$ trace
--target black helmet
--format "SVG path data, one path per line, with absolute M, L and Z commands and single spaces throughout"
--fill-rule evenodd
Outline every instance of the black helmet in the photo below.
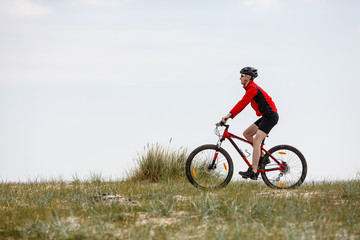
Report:
M 241 69 L 240 74 L 250 75 L 253 78 L 251 79 L 255 79 L 258 75 L 258 71 L 257 73 L 258 70 L 252 67 L 243 67 L 245 68 Z

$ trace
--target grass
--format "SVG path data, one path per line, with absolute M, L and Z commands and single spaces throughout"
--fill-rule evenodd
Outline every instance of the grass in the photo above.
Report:
M 69 182 L 61 180 L 37 181 L 26 183 L 0 183 L 0 239 L 278 239 L 360 239 L 360 179 L 341 182 L 306 183 L 296 190 L 276 190 L 268 188 L 261 181 L 255 182 L 246 181 L 232 182 L 225 188 L 214 191 L 206 191 L 194 188 L 187 180 L 180 168 L 177 177 L 166 176 L 166 170 L 159 170 L 154 179 L 155 174 L 149 174 L 149 179 L 142 179 L 134 173 L 140 172 L 139 167 L 126 181 L 105 181 L 97 174 L 83 181 L 77 178 Z M 109 199 L 98 197 L 106 193 L 115 193 L 124 197 Z M 176 156 L 175 151 L 161 151 Z M 179 156 L 183 153 L 178 151 Z
M 177 179 L 182 179 L 184 175 L 183 170 L 186 162 L 187 156 L 186 149 L 174 150 L 160 146 L 158 143 L 153 145 L 148 145 L 145 149 L 145 154 L 136 159 L 137 166 L 133 171 L 128 174 L 128 179 L 132 181 L 150 181 L 152 182 L 165 181 Z

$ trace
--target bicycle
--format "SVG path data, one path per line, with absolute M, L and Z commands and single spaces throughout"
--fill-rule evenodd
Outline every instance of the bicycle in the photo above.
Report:
M 219 138 L 217 145 L 209 144 L 200 146 L 191 152 L 186 162 L 186 175 L 191 184 L 199 188 L 218 188 L 225 187 L 230 181 L 232 177 L 234 169 L 233 162 L 227 151 L 221 147 L 222 143 L 227 139 L 240 155 L 248 166 L 252 167 L 245 154 L 236 144 L 233 139 L 237 139 L 248 144 L 252 145 L 252 142 L 228 132 L 229 126 L 221 122 L 216 124 L 215 133 Z M 261 145 L 261 150 L 265 153 L 264 157 L 260 159 L 258 172 L 260 172 L 263 180 L 267 186 L 274 188 L 287 189 L 299 187 L 303 182 L 307 174 L 307 165 L 304 155 L 297 149 L 289 145 L 281 145 L 275 146 L 268 151 L 264 147 L 264 140 Z M 221 135 L 218 127 L 226 127 Z

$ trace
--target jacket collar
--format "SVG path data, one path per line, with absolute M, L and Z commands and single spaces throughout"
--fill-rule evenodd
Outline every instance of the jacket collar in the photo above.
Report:
M 246 87 L 244 86 L 243 88 L 246 90 L 248 90 L 250 86 L 253 86 L 255 84 L 253 80 L 251 80 Z

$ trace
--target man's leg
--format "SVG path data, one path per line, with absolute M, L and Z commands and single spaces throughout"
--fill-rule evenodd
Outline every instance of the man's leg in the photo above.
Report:
M 253 147 L 253 151 L 252 166 L 253 172 L 257 172 L 259 161 L 261 154 L 261 144 L 267 135 L 266 133 L 261 130 L 257 130 L 257 132 L 254 138 Z
M 243 134 L 245 138 L 249 141 L 254 143 L 254 138 L 255 134 L 257 134 L 259 127 L 257 125 L 253 124 L 251 125 L 245 130 Z M 264 152 L 260 151 L 260 147 L 259 149 L 260 155 L 262 158 L 265 154 Z
M 251 125 L 244 131 L 243 135 L 248 141 L 253 142 L 254 142 L 254 136 L 257 132 L 258 130 L 258 126 L 254 124 Z
M 268 117 L 264 117 L 264 116 L 255 122 L 254 125 L 259 126 L 257 131 L 256 132 L 255 136 L 253 135 L 253 145 L 252 168 L 249 168 L 248 171 L 244 172 L 239 172 L 239 174 L 245 178 L 250 178 L 253 180 L 257 180 L 259 173 L 257 172 L 259 163 L 260 157 L 264 155 L 260 148 L 263 141 L 272 128 L 277 124 L 278 120 L 278 114 L 274 112 L 273 116 Z M 255 134 L 254 133 L 255 126 L 251 126 L 244 132 L 244 135 L 250 142 L 251 138 L 250 134 Z

